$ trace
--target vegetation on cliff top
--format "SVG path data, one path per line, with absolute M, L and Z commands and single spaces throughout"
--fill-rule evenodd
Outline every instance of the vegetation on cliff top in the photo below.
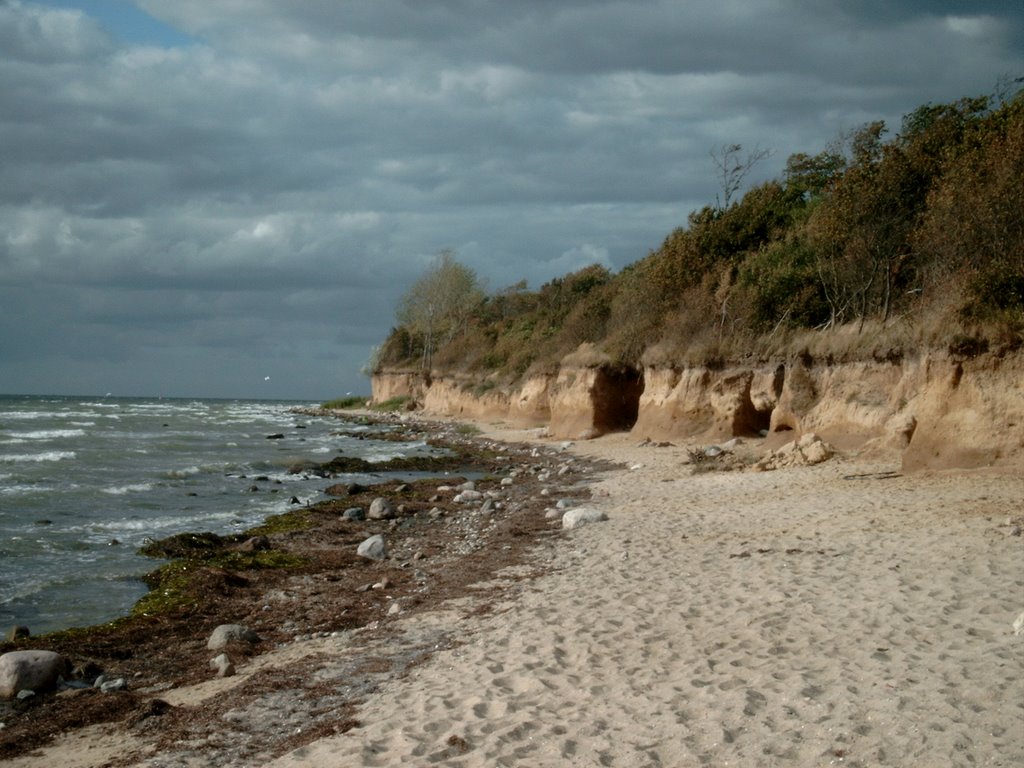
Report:
M 687 226 L 671 231 L 659 248 L 616 274 L 596 265 L 554 280 L 531 292 L 524 283 L 485 296 L 472 273 L 447 252 L 407 295 L 398 320 L 376 358 L 375 368 L 431 368 L 513 380 L 527 373 L 552 371 L 563 357 L 587 343 L 597 358 L 615 364 L 710 363 L 819 349 L 835 356 L 899 355 L 918 348 L 1017 348 L 1024 332 L 1024 90 L 1010 98 L 976 97 L 941 105 L 925 104 L 904 117 L 900 131 L 887 140 L 884 122 L 870 123 L 818 155 L 794 154 L 788 159 L 783 177 L 751 188 L 737 202 L 727 193 L 724 201 L 690 213 Z M 730 193 L 737 178 L 724 177 L 723 188 Z

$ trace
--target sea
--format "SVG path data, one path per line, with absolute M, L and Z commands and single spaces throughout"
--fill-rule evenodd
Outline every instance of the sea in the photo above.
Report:
M 137 552 L 148 541 L 187 531 L 210 531 L 221 535 L 242 532 L 275 514 L 323 499 L 323 489 L 336 482 L 375 482 L 384 476 L 352 474 L 333 480 L 288 470 L 303 463 L 328 461 L 338 455 L 357 456 L 374 462 L 407 455 L 430 455 L 436 451 L 424 442 L 399 442 L 385 439 L 389 427 L 303 414 L 295 410 L 317 404 L 278 401 L 0 395 L 0 635 L 16 625 L 27 626 L 34 635 L 67 628 L 101 624 L 127 614 L 147 589 L 140 577 L 162 564 Z

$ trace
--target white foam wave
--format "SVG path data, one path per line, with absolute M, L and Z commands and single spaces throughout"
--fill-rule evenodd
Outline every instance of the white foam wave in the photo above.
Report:
M 150 483 L 139 483 L 112 487 L 102 489 L 102 492 L 111 495 L 123 495 L 128 493 L 143 492 L 153 489 L 154 485 Z
M 76 457 L 76 452 L 72 451 L 51 451 L 37 454 L 24 454 L 0 455 L 0 462 L 18 463 L 19 462 L 41 462 L 58 461 L 66 459 L 71 459 Z
M 17 485 L 7 485 L 0 487 L 0 495 L 11 496 L 15 496 L 33 493 L 37 493 L 50 490 L 49 488 L 37 485 L 15 484 Z M 0 475 L 0 480 L 11 477 L 9 475 Z
M 193 466 L 182 469 L 167 471 L 166 476 L 172 479 L 180 479 L 192 476 L 200 473 L 201 469 L 197 466 Z
M 57 430 L 37 430 L 18 432 L 10 432 L 9 435 L 14 438 L 28 440 L 49 440 L 83 436 L 87 433 L 82 429 L 59 429 Z

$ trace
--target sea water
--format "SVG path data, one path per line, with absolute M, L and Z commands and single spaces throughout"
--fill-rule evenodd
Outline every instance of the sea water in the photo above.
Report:
M 326 486 L 338 481 L 288 469 L 308 462 L 325 462 L 338 455 L 357 456 L 373 461 L 433 452 L 427 444 L 382 440 L 384 427 L 297 414 L 294 409 L 304 403 L 214 400 L 0 396 L 0 633 L 15 625 L 27 625 L 33 634 L 105 622 L 127 613 L 147 589 L 140 577 L 161 563 L 137 554 L 144 542 L 187 531 L 242 532 L 272 515 L 320 500 Z M 350 475 L 351 481 L 373 481 L 373 477 Z

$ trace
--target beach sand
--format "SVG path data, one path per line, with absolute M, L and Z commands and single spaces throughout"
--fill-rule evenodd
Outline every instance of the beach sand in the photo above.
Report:
M 773 471 L 692 472 L 683 446 L 637 446 L 637 438 L 622 434 L 574 444 L 568 453 L 620 462 L 623 468 L 596 475 L 586 506 L 603 510 L 609 519 L 579 528 L 536 550 L 529 567 L 510 574 L 499 602 L 475 612 L 473 593 L 400 620 L 410 653 L 449 638 L 370 689 L 352 715 L 360 725 L 259 762 L 280 768 L 339 766 L 968 766 L 1024 764 L 1024 636 L 1014 635 L 1013 622 L 1024 610 L 1024 539 L 1018 533 L 1024 511 L 1024 477 L 980 472 L 898 475 L 898 460 L 868 462 L 839 457 L 817 466 Z M 116 754 L 119 738 L 125 753 L 139 747 L 138 737 L 106 726 L 70 737 L 11 765 L 99 765 Z M 330 681 L 361 638 L 357 632 L 342 640 L 324 639 L 304 657 L 313 674 Z M 139 765 L 235 765 L 228 753 L 191 745 L 188 752 L 137 753 Z M 491 438 L 557 445 L 526 432 L 483 425 Z M 211 695 L 198 689 L 163 694 L 177 706 Z M 258 665 L 293 663 L 269 653 Z
M 1024 543 L 1006 522 L 1024 513 L 1024 478 L 964 473 L 891 477 L 894 467 L 835 459 L 819 466 L 773 472 L 688 472 L 681 447 L 641 448 L 626 434 L 574 445 L 578 453 L 624 462 L 631 469 L 610 473 L 594 486 L 594 502 L 610 519 L 570 532 L 537 579 L 502 610 L 467 630 L 465 645 L 438 654 L 406 678 L 390 682 L 361 707 L 362 728 L 299 749 L 272 763 L 279 768 L 328 765 L 599 766 L 1024 765 L 1024 637 L 1014 635 L 1011 624 L 1024 608 Z

